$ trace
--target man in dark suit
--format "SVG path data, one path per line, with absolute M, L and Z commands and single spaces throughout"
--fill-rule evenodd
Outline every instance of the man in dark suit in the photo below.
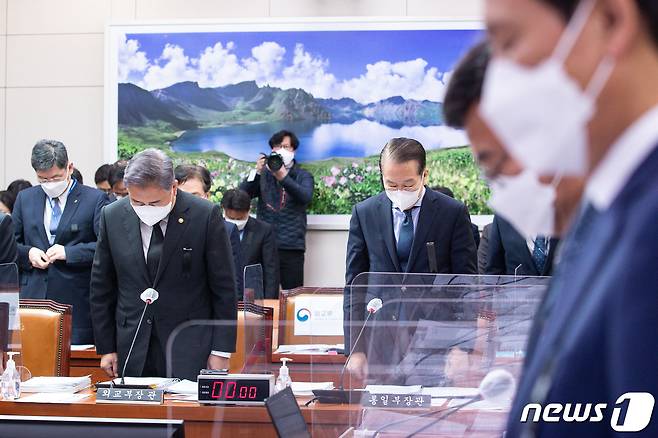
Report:
M 16 241 L 14 235 L 14 231 L 13 222 L 11 216 L 0 212 L 0 264 L 11 263 L 15 263 L 17 254 Z
M 199 165 L 179 165 L 174 170 L 179 189 L 198 197 L 205 199 L 209 199 L 212 182 L 210 173 L 207 168 Z M 225 221 L 224 226 L 225 230 L 228 234 L 231 246 L 235 272 L 236 294 L 238 300 L 242 300 L 244 285 L 244 277 L 242 256 L 240 240 L 240 232 L 235 224 Z
M 20 191 L 14 207 L 13 216 L 21 280 L 21 298 L 48 299 L 73 306 L 73 323 L 72 344 L 93 344 L 94 340 L 89 305 L 89 285 L 92 261 L 95 253 L 101 208 L 109 202 L 104 192 L 79 184 L 72 176 L 73 163 L 69 161 L 65 146 L 59 141 L 41 140 L 33 147 L 31 161 L 40 185 Z
M 552 276 L 553 260 L 559 243 L 559 239 L 540 236 L 533 238 L 525 238 L 508 222 L 496 214 L 489 232 L 488 241 L 487 263 L 484 274 L 492 275 Z
M 124 179 L 130 197 L 109 205 L 102 213 L 98 245 L 92 271 L 91 301 L 97 350 L 101 356 L 101 366 L 111 377 L 118 376 L 123 367 L 144 308 L 140 295 L 147 287 L 159 291 L 159 299 L 148 307 L 129 362 L 126 368 L 126 376 L 165 376 L 170 364 L 173 376 L 194 380 L 202 368 L 220 369 L 227 368 L 231 352 L 235 352 L 237 311 L 234 284 L 234 271 L 227 233 L 216 231 L 224 227 L 219 207 L 192 195 L 178 190 L 171 159 L 159 150 L 149 149 L 134 156 L 126 169 Z M 214 319 L 222 324 L 214 327 L 194 325 L 178 331 L 177 327 L 187 321 Z M 172 356 L 169 365 L 165 356 L 167 341 L 172 343 Z
M 551 168 L 558 172 L 570 171 L 587 178 L 582 203 L 577 219 L 565 239 L 550 288 L 536 318 L 518 390 L 507 424 L 507 437 L 557 437 L 658 436 L 658 418 L 654 408 L 658 387 L 656 343 L 658 333 L 656 249 L 658 245 L 658 89 L 653 80 L 658 74 L 658 9 L 655 1 L 635 0 L 622 1 L 524 0 L 511 2 L 487 1 L 487 23 L 494 59 L 503 59 L 531 72 L 552 61 L 562 48 L 559 64 L 562 80 L 520 84 L 502 75 L 488 84 L 501 92 L 507 80 L 519 93 L 506 95 L 508 107 L 500 108 L 497 130 L 508 132 L 508 122 L 519 123 L 527 133 L 548 132 L 555 134 L 515 148 L 519 160 L 525 166 Z M 566 122 L 585 139 L 572 134 L 565 143 L 554 140 L 563 137 Z M 574 407 L 581 407 L 582 420 L 564 421 L 567 415 L 574 417 Z M 578 118 L 577 105 L 585 104 L 587 117 Z M 554 94 L 552 115 L 543 111 Z M 583 416 L 584 404 L 599 406 Z M 542 116 L 517 119 L 529 113 Z M 533 99 L 539 107 L 529 106 Z M 560 105 L 568 111 L 555 110 Z
M 273 232 L 272 226 L 249 215 L 251 200 L 248 194 L 241 190 L 227 190 L 222 199 L 222 207 L 224 211 L 225 221 L 235 224 L 240 231 L 241 249 L 244 266 L 260 264 L 262 268 L 264 298 L 278 298 L 279 288 L 279 268 L 276 238 Z
M 353 210 L 348 238 L 344 306 L 346 349 L 350 348 L 366 315 L 367 294 L 365 288 L 349 288 L 359 274 L 367 272 L 396 273 L 431 273 L 475 274 L 477 256 L 469 217 L 464 204 L 447 196 L 429 189 L 425 186 L 428 176 L 425 150 L 417 140 L 404 138 L 397 138 L 389 141 L 382 151 L 380 157 L 380 166 L 385 192 L 370 198 L 356 205 Z M 362 339 L 349 363 L 350 372 L 359 378 L 366 377 L 367 371 L 366 345 L 372 340 Z M 400 314 L 390 315 L 395 320 L 400 318 Z M 433 243 L 433 248 L 426 243 Z

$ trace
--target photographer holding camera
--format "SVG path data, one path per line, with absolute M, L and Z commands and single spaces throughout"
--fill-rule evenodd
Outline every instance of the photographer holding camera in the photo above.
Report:
M 306 211 L 313 197 L 314 180 L 310 173 L 302 169 L 294 159 L 295 153 L 299 145 L 299 141 L 295 134 L 289 131 L 283 130 L 274 134 L 269 141 L 272 152 L 269 156 L 262 154 L 257 161 L 256 170 L 239 186 L 253 198 L 258 198 L 257 211 L 258 218 L 274 226 L 279 255 L 281 288 L 285 290 L 303 286 L 305 243 L 305 237 L 307 225 Z

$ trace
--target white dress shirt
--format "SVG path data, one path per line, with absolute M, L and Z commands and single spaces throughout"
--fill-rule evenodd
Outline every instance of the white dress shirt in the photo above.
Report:
M 593 207 L 600 211 L 607 210 L 637 169 L 643 163 L 658 144 L 658 105 L 647 112 L 631 125 L 616 141 L 603 159 L 595 169 L 588 181 L 585 188 L 585 199 L 589 201 Z
M 406 215 L 403 211 L 394 206 L 392 208 L 394 234 L 396 243 L 398 242 L 401 228 Z M 414 236 L 416 231 L 417 227 L 420 210 L 425 193 L 425 187 L 423 187 L 421 196 L 418 200 L 412 207 L 412 219 L 414 226 Z
M 141 221 L 140 222 L 140 230 L 142 242 L 142 246 L 145 260 L 147 260 L 148 252 L 153 231 L 153 226 L 150 226 Z M 162 232 L 164 237 L 166 233 L 169 216 L 167 216 L 157 224 L 161 227 Z M 212 350 L 211 353 L 213 355 L 225 358 L 231 358 L 231 353 Z
M 52 216 L 52 207 L 51 203 L 54 198 L 50 198 L 47 194 L 46 196 L 44 214 L 44 224 L 46 235 L 49 242 L 52 236 L 50 232 L 50 227 Z M 63 213 L 66 205 L 67 199 L 71 189 L 72 179 L 63 194 L 58 197 L 61 212 L 63 216 Z

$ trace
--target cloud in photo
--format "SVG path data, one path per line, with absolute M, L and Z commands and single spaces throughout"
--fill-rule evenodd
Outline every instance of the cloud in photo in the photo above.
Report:
M 398 62 L 382 60 L 367 64 L 364 72 L 358 76 L 340 80 L 332 73 L 330 60 L 306 50 L 303 44 L 297 43 L 291 53 L 283 46 L 273 41 L 266 41 L 251 48 L 250 56 L 239 58 L 234 42 L 220 43 L 207 47 L 195 56 L 186 53 L 180 45 L 167 43 L 157 59 L 149 60 L 145 52 L 140 50 L 139 41 L 122 36 L 119 45 L 119 81 L 133 83 L 148 90 L 160 89 L 184 81 L 198 82 L 200 87 L 218 87 L 245 81 L 255 81 L 260 86 L 268 85 L 284 89 L 301 88 L 319 98 L 340 98 L 349 97 L 361 103 L 367 104 L 398 95 L 408 99 L 442 101 L 449 73 L 441 72 L 422 58 Z

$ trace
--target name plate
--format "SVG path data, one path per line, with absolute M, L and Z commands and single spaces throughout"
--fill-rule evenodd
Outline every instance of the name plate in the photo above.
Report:
M 367 397 L 365 397 L 360 401 L 363 407 L 377 408 L 408 409 L 431 408 L 431 395 L 427 394 L 404 395 L 396 394 L 371 394 Z
M 104 388 L 97 390 L 96 399 L 96 403 L 111 403 L 162 404 L 164 400 L 164 390 L 148 389 L 140 389 Z

